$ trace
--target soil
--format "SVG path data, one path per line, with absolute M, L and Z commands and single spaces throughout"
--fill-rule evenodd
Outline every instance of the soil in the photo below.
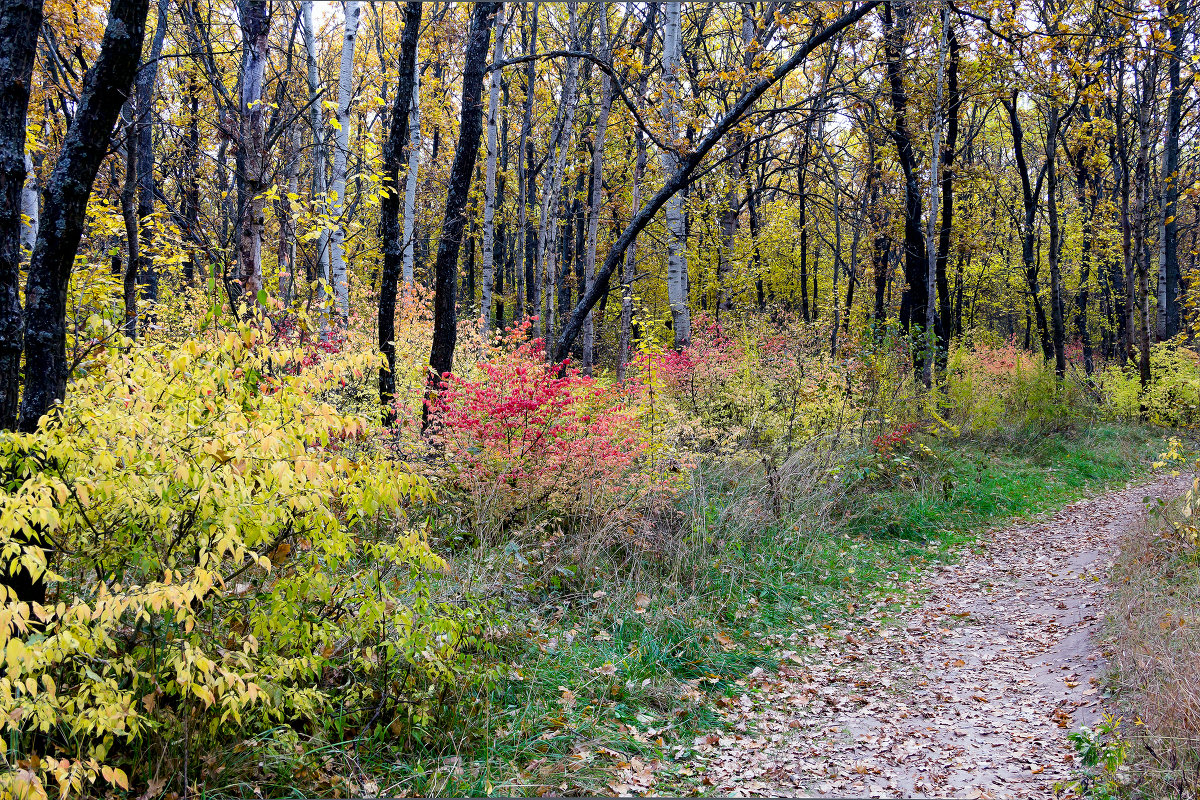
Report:
M 1066 734 L 1102 717 L 1104 660 L 1098 641 L 1108 569 L 1123 534 L 1144 522 L 1146 497 L 1176 497 L 1190 485 L 1190 478 L 1163 478 L 1071 504 L 1051 516 L 982 534 L 978 544 L 961 552 L 958 563 L 935 566 L 889 600 L 912 598 L 920 603 L 907 619 L 890 619 L 888 598 L 857 611 L 854 623 L 839 631 L 814 627 L 797 635 L 804 652 L 782 652 L 785 666 L 776 673 L 757 672 L 747 680 L 747 693 L 724 710 L 737 734 L 696 739 L 705 792 L 721 795 L 860 797 L 1055 798 L 1056 784 L 1070 779 L 1075 757 Z

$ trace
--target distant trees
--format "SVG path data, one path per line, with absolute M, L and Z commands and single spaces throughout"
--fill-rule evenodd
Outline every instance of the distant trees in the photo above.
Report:
M 547 341 L 546 356 L 623 376 L 639 345 L 687 348 L 694 320 L 718 323 L 742 314 L 794 315 L 817 326 L 834 357 L 863 330 L 882 340 L 890 329 L 908 343 L 918 376 L 933 384 L 955 337 L 970 332 L 1015 339 L 1054 364 L 1060 375 L 1133 359 L 1144 382 L 1152 379 L 1151 349 L 1160 341 L 1195 341 L 1197 231 L 1197 26 L 1193 1 L 1020 3 L 986 11 L 940 0 L 831 2 L 493 4 L 485 21 L 471 4 L 343 6 L 343 14 L 324 16 L 308 0 L 157 3 L 150 36 L 145 2 L 114 0 L 105 16 L 65 28 L 54 17 L 43 30 L 37 0 L 1 1 L 0 191 L 0 425 L 30 427 L 66 392 L 74 356 L 89 347 L 85 321 L 108 306 L 67 307 L 72 274 L 96 297 L 107 297 L 89 269 L 102 259 L 121 271 L 120 326 L 129 336 L 158 336 L 140 323 L 170 305 L 164 320 L 249 309 L 300 313 L 352 328 L 351 318 L 374 321 L 380 357 L 379 398 L 389 407 L 397 394 L 395 336 L 400 287 L 432 295 L 434 329 L 429 362 L 436 374 L 454 370 L 459 320 L 491 330 L 522 324 Z

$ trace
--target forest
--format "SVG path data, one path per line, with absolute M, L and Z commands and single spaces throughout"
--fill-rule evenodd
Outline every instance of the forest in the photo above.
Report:
M 371 797 L 525 795 L 688 795 L 1195 798 L 1200 789 L 1200 88 L 1200 9 L 1194 0 L 330 1 L 300 0 L 0 0 L 0 798 Z

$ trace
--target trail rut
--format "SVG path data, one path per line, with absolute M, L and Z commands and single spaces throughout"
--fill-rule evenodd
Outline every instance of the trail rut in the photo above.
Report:
M 909 589 L 924 592 L 919 606 L 899 626 L 885 618 L 885 603 L 864 608 L 843 629 L 803 631 L 798 638 L 810 649 L 800 654 L 784 652 L 784 666 L 776 673 L 757 672 L 747 680 L 747 693 L 724 711 L 738 734 L 701 737 L 696 742 L 707 792 L 725 795 L 885 797 L 1052 798 L 1055 783 L 1070 778 L 1073 753 L 1065 734 L 1101 717 L 1103 656 L 1097 644 L 1106 574 L 1122 534 L 1143 522 L 1145 496 L 1173 497 L 1183 492 L 1190 479 L 1161 477 L 1149 483 L 1070 504 L 1052 516 L 989 532 L 955 564 L 935 566 Z

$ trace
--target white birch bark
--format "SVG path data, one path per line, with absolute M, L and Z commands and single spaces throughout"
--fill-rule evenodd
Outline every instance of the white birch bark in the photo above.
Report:
M 39 221 L 38 187 L 36 174 L 31 156 L 26 151 L 25 156 L 26 179 L 21 191 L 21 213 L 23 217 L 20 232 L 20 244 L 23 251 L 27 250 L 31 253 L 36 239 Z
M 320 106 L 316 101 L 319 88 L 319 80 L 316 56 L 316 33 L 314 25 L 312 0 L 305 0 L 302 10 L 305 32 L 305 41 L 307 68 L 307 78 L 310 106 L 310 123 L 314 141 L 313 154 L 312 194 L 315 203 L 325 203 L 327 190 L 325 169 L 326 163 Z M 329 238 L 328 231 L 322 230 L 318 238 L 317 259 L 316 270 L 320 279 L 329 280 Z M 324 307 L 324 290 L 318 292 L 318 307 Z
M 600 110 L 593 139 L 592 189 L 589 205 L 585 270 L 586 289 L 590 289 L 594 281 L 604 166 L 604 151 L 606 134 L 612 102 L 612 87 L 610 75 L 604 71 L 601 80 Z M 582 359 L 584 372 L 591 375 L 594 359 L 595 334 L 593 314 L 589 311 L 585 319 L 582 334 Z M 610 62 L 609 30 L 606 5 L 601 4 L 599 12 L 600 58 Z
M 577 100 L 578 58 L 569 58 L 562 94 L 561 122 L 548 155 L 553 164 L 551 175 L 545 180 L 539 227 L 537 250 L 537 288 L 535 292 L 535 309 L 539 299 L 537 295 L 540 289 L 545 295 L 545 319 L 539 319 L 536 328 L 539 335 L 551 336 L 554 328 L 554 308 L 556 297 L 557 273 L 556 267 L 558 222 L 558 206 L 567 159 L 570 154 L 570 144 L 574 131 L 574 122 Z M 569 36 L 572 47 L 578 42 L 578 0 L 569 0 Z
M 412 105 L 410 113 L 409 146 L 405 185 L 405 196 L 403 210 L 403 250 L 402 277 L 406 286 L 411 286 L 414 280 L 415 250 L 415 214 L 421 152 L 421 140 L 419 92 L 421 69 L 419 63 L 414 65 Z
M 925 339 L 926 349 L 922 378 L 926 388 L 931 387 L 937 344 L 936 340 L 937 312 L 936 267 L 938 248 L 938 227 L 939 221 L 941 137 L 943 124 L 943 99 L 945 62 L 948 45 L 949 8 L 942 6 L 942 27 L 939 46 L 936 77 L 930 172 L 929 207 L 926 230 L 927 265 L 926 280 L 927 302 Z
M 482 255 L 481 276 L 482 280 L 480 313 L 482 329 L 486 333 L 491 327 L 493 308 L 494 257 L 494 220 L 496 201 L 496 177 L 499 147 L 497 122 L 500 96 L 501 70 L 495 70 L 491 73 L 487 122 L 487 151 L 482 239 Z M 504 57 L 504 45 L 507 23 L 503 10 L 497 24 L 494 61 L 499 63 Z
M 676 193 L 667 201 L 665 212 L 668 235 L 667 291 L 674 336 L 674 346 L 678 349 L 690 344 L 691 326 L 687 286 L 686 234 L 682 193 Z M 669 140 L 674 144 L 679 141 L 678 128 L 682 112 L 680 103 L 681 85 L 679 74 L 680 42 L 682 33 L 681 0 L 670 0 L 665 4 L 663 68 L 664 86 L 663 110 L 666 121 Z M 666 155 L 667 172 L 672 175 L 678 172 L 681 162 L 675 153 L 669 151 Z
M 352 80 L 354 53 L 360 14 L 360 0 L 347 0 L 345 4 L 345 21 L 338 82 L 337 124 L 334 137 L 334 152 L 332 172 L 333 214 L 336 221 L 330 236 L 330 281 L 334 295 L 338 324 L 344 328 L 348 322 L 348 276 L 345 255 L 345 230 L 343 216 L 345 205 L 350 118 L 349 109 L 352 93 Z

